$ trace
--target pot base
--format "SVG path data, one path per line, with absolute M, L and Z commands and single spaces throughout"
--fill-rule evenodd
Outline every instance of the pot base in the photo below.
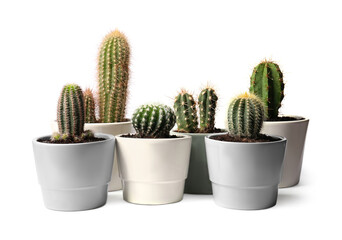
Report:
M 180 181 L 163 182 L 155 183 L 137 182 L 127 181 L 123 181 L 123 197 L 125 201 L 136 204 L 152 205 L 156 205 L 173 203 L 181 201 L 183 199 L 183 195 L 185 180 Z
M 88 210 L 100 207 L 106 203 L 107 199 L 107 192 L 108 184 L 105 185 L 92 187 L 71 189 L 46 189 L 42 188 L 42 191 L 45 207 L 52 210 L 63 211 L 77 211 Z
M 226 208 L 244 210 L 254 210 L 270 208 L 276 204 L 278 191 L 278 187 L 277 185 L 269 187 L 270 186 L 264 187 L 254 187 L 242 188 L 230 187 L 221 185 L 214 183 L 212 183 L 213 190 L 215 203 L 218 205 Z

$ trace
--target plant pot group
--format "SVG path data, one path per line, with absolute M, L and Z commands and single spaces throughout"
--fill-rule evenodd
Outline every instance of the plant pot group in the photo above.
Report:
M 308 125 L 308 119 L 303 120 L 279 122 L 265 122 L 262 131 L 277 138 L 275 142 L 251 143 L 223 142 L 211 138 L 224 133 L 214 134 L 192 134 L 173 132 L 178 138 L 156 139 L 146 139 L 126 137 L 122 133 L 132 133 L 133 129 L 130 122 L 116 124 L 86 124 L 84 129 L 90 129 L 97 133 L 104 132 L 109 134 L 96 134 L 97 137 L 104 137 L 105 141 L 79 144 L 54 144 L 42 143 L 34 139 L 33 144 L 38 179 L 41 186 L 45 205 L 48 209 L 67 211 L 76 211 L 96 208 L 106 204 L 107 191 L 120 190 L 123 183 L 123 199 L 131 203 L 152 205 L 172 203 L 182 201 L 183 193 L 204 194 L 213 194 L 215 202 L 221 206 L 234 209 L 262 209 L 270 207 L 276 204 L 278 187 L 287 187 L 295 185 L 299 182 L 306 133 Z M 52 129 L 57 131 L 57 124 L 53 123 Z

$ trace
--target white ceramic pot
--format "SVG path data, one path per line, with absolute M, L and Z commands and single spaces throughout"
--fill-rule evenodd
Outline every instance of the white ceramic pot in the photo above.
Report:
M 282 137 L 276 137 L 280 140 L 272 142 L 252 143 L 228 142 L 211 139 L 211 137 L 219 134 L 214 134 L 205 138 L 205 142 L 209 169 L 209 176 L 212 183 L 213 194 L 216 204 L 227 208 L 249 210 L 263 209 L 275 206 L 278 192 L 278 186 L 280 179 L 286 144 L 286 139 Z
M 39 137 L 33 140 L 33 147 L 37 173 L 39 182 L 41 186 L 45 206 L 49 209 L 63 211 L 75 211 L 86 210 L 96 208 L 105 204 L 107 199 L 107 190 L 111 175 L 113 163 L 114 151 L 114 136 L 105 134 L 95 134 L 96 137 L 106 138 L 102 141 L 85 143 L 65 144 L 55 144 L 38 142 Z M 50 136 L 45 136 L 44 138 L 50 138 Z
M 131 121 L 126 121 L 128 122 L 108 123 L 87 123 L 84 125 L 84 129 L 93 131 L 95 133 L 102 133 L 114 135 L 114 136 L 119 135 L 125 133 L 134 133 L 134 130 Z M 119 176 L 117 160 L 117 155 L 115 152 L 114 157 L 114 161 L 112 173 L 111 180 L 109 184 L 108 191 L 112 191 L 121 190 L 122 188 L 122 184 Z M 53 121 L 51 125 L 53 132 L 58 132 L 58 126 L 56 121 Z
M 286 187 L 290 187 L 298 184 L 300 180 L 304 150 L 307 129 L 309 123 L 309 119 L 302 119 L 304 120 L 286 121 L 265 121 L 261 132 L 269 135 L 273 135 L 284 136 L 287 140 L 287 145 L 284 162 L 282 175 L 279 187 L 283 188 Z
M 175 138 L 159 139 L 126 138 L 128 137 L 116 136 L 116 145 L 118 156 L 118 160 L 121 176 L 123 183 L 123 197 L 127 202 L 139 204 L 165 204 L 177 202 L 182 200 L 183 196 L 185 179 L 187 178 L 191 144 L 191 137 L 187 136 Z

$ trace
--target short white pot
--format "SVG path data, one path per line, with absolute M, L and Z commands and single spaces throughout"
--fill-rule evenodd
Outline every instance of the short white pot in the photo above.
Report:
M 185 179 L 187 178 L 191 145 L 191 137 L 187 136 L 175 138 L 159 139 L 126 138 L 128 137 L 116 136 L 116 145 L 118 156 L 118 160 L 121 176 L 123 183 L 123 196 L 124 200 L 131 203 L 152 205 L 157 204 L 165 204 L 177 202 L 182 200 L 183 196 Z
M 281 180 L 279 186 L 281 188 L 294 186 L 298 184 L 300 180 L 303 158 L 305 142 L 309 119 L 302 119 L 304 120 L 286 121 L 265 121 L 263 125 L 262 132 L 268 135 L 273 135 L 284 136 L 287 140 L 287 146 L 285 154 L 284 164 L 283 169 Z
M 228 208 L 234 209 L 251 210 L 263 209 L 275 206 L 278 193 L 278 186 L 280 179 L 286 144 L 286 139 L 282 137 L 276 137 L 280 140 L 272 142 L 252 143 L 228 142 L 211 139 L 211 137 L 219 134 L 214 134 L 205 138 L 206 149 L 208 162 L 209 176 L 212 183 L 213 195 L 216 204 Z
M 102 206 L 106 203 L 107 197 L 107 190 L 111 175 L 113 163 L 114 151 L 114 136 L 105 134 L 95 134 L 96 137 L 105 138 L 105 140 L 101 141 L 85 143 L 65 144 L 55 144 L 38 142 L 39 137 L 33 140 L 33 147 L 37 173 L 39 182 L 41 186 L 45 206 L 49 209 L 63 211 L 76 211 L 92 209 Z M 50 136 L 45 136 L 44 138 L 50 138 Z
M 84 125 L 84 129 L 93 131 L 95 133 L 102 133 L 114 135 L 114 136 L 119 135 L 125 133 L 134 133 L 134 130 L 131 121 L 126 121 L 128 122 L 106 123 L 87 123 Z M 114 157 L 114 161 L 112 173 L 111 180 L 109 184 L 108 191 L 112 191 L 121 190 L 122 188 L 122 184 L 119 175 L 117 160 L 117 155 L 115 152 Z M 58 132 L 58 126 L 56 121 L 54 121 L 51 125 L 52 129 L 54 132 Z

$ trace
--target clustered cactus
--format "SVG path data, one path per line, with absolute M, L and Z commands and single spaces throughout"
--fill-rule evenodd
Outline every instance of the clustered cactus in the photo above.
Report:
M 176 96 L 174 104 L 174 108 L 176 115 L 178 131 L 180 132 L 193 133 L 200 132 L 204 133 L 213 132 L 215 128 L 215 114 L 217 102 L 218 98 L 213 88 L 208 87 L 202 90 L 198 98 L 199 111 L 200 119 L 200 129 L 198 129 L 198 119 L 197 114 L 196 103 L 192 95 L 187 92 L 183 90 Z
M 157 105 L 143 105 L 136 109 L 133 115 L 132 120 L 133 126 L 137 133 L 138 137 L 145 138 L 164 138 L 169 137 L 169 133 L 175 124 L 176 120 L 175 114 L 171 108 L 165 105 L 159 104 Z
M 238 137 L 257 138 L 261 130 L 264 118 L 264 107 L 263 103 L 260 98 L 253 94 L 244 93 L 233 99 L 230 104 L 228 110 L 228 130 L 230 135 Z
M 278 65 L 274 62 L 265 60 L 255 67 L 252 74 L 250 82 L 250 92 L 255 94 L 261 98 L 265 106 L 266 115 L 267 119 L 276 119 L 278 116 L 278 111 L 281 106 L 281 102 L 284 97 L 284 88 L 283 75 Z
M 85 114 L 84 99 L 82 89 L 78 85 L 74 84 L 69 84 L 64 86 L 61 93 L 58 101 L 57 112 L 57 118 L 59 133 L 53 133 L 51 140 L 54 142 L 65 142 L 63 141 L 79 142 L 93 136 L 92 132 L 88 131 L 84 131 Z
M 106 35 L 100 47 L 98 59 L 98 82 L 99 102 L 100 122 L 107 123 L 124 121 L 127 96 L 127 91 L 129 76 L 130 48 L 126 38 L 124 34 L 117 30 L 116 30 Z
M 96 122 L 95 109 L 95 102 L 93 94 L 91 89 L 87 88 L 84 92 L 85 110 L 85 123 L 94 123 Z

